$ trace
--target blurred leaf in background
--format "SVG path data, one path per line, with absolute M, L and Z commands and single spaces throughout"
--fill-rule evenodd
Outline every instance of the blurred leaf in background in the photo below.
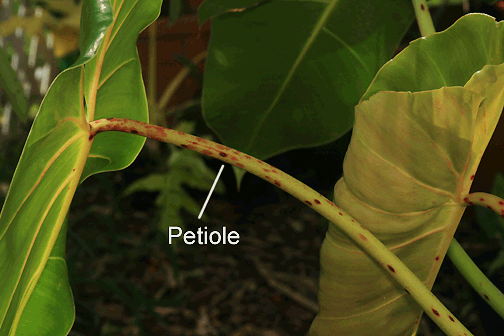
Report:
M 33 14 L 25 17 L 17 16 L 13 16 L 8 20 L 0 24 L 0 37 L 5 37 L 13 34 L 18 27 L 22 28 L 28 36 L 38 35 L 46 25 L 54 35 L 54 54 L 58 59 L 78 49 L 78 43 L 82 0 L 40 0 L 32 2 L 42 9 L 41 15 Z

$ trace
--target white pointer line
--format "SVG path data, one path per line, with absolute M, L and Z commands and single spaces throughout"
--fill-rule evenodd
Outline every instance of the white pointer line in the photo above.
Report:
M 210 191 L 204 204 L 202 208 L 198 217 L 198 219 L 200 219 L 205 209 L 213 191 L 223 170 L 224 169 L 224 165 L 222 165 L 218 173 Z

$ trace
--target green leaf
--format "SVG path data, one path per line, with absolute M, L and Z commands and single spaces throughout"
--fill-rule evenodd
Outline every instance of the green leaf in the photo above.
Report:
M 15 71 L 12 69 L 7 52 L 2 48 L 0 48 L 0 86 L 4 89 L 9 101 L 12 106 L 14 111 L 17 115 L 23 122 L 27 122 L 28 107 L 28 103 L 21 84 Z
M 257 3 L 248 0 L 232 1 L 207 0 L 200 8 L 199 14 L 202 22 L 212 16 L 212 35 L 207 56 L 203 95 L 203 114 L 206 122 L 224 144 L 261 159 L 265 159 L 288 150 L 325 144 L 337 139 L 350 130 L 354 122 L 353 109 L 382 65 L 392 56 L 397 45 L 412 22 L 414 15 L 410 0 L 369 0 L 357 2 L 350 0 L 314 1 L 270 1 Z M 238 176 L 240 182 L 243 171 L 236 169 Z
M 469 192 L 475 172 L 500 116 L 504 103 L 504 58 L 502 52 L 504 25 L 485 15 L 471 14 L 460 19 L 446 31 L 415 41 L 381 69 L 356 109 L 356 121 L 348 151 L 345 157 L 343 178 L 336 184 L 334 197 L 335 203 L 368 229 L 402 260 L 430 290 L 433 284 L 454 233 L 465 209 L 462 198 Z M 371 259 L 334 225 L 330 225 L 321 253 L 320 312 L 313 323 L 311 331 L 314 335 L 413 335 L 423 310 L 378 264 Z
M 81 55 L 75 64 L 58 75 L 52 84 L 41 105 L 22 153 L 0 216 L 0 335 L 33 334 L 28 330 L 36 330 L 37 335 L 65 335 L 72 324 L 74 316 L 67 274 L 64 265 L 64 249 L 54 244 L 59 240 L 65 241 L 65 230 L 63 222 L 78 184 L 88 176 L 99 172 L 124 168 L 135 159 L 145 140 L 134 135 L 114 133 L 98 135 L 95 139 L 90 137 L 89 121 L 106 117 L 120 117 L 147 121 L 147 106 L 136 45 L 138 34 L 159 15 L 161 1 L 131 0 L 120 2 L 104 0 L 83 2 L 80 42 Z M 36 315 L 43 311 L 52 312 L 42 318 Z M 51 300 L 47 299 L 47 293 L 51 293 Z M 54 307 L 56 301 L 60 308 Z

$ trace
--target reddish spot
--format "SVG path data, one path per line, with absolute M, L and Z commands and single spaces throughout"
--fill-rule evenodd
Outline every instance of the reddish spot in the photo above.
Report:
M 222 152 L 221 152 L 218 154 L 222 157 L 227 157 L 227 154 Z
M 431 307 L 432 312 L 437 316 L 441 316 L 440 315 L 437 310 L 436 310 L 432 308 Z
M 197 137 L 196 139 L 198 142 L 207 143 L 207 140 Z
M 234 154 L 239 155 L 240 155 L 240 153 L 236 151 L 233 151 Z
M 424 11 L 425 9 L 424 5 L 422 3 L 421 5 L 421 10 Z
M 208 150 L 204 150 L 203 149 L 202 154 L 207 155 L 212 155 L 212 152 Z
M 310 206 L 312 206 L 311 202 L 307 201 L 304 202 Z
M 264 164 L 264 162 L 260 160 L 257 160 L 258 163 L 263 164 Z
M 487 208 L 493 211 L 492 207 L 488 205 L 487 204 Z
M 343 215 L 340 211 L 339 214 L 340 216 L 344 216 Z
M 274 183 L 275 185 L 280 187 L 281 185 L 281 183 L 279 181 L 275 180 L 274 179 Z
M 188 148 L 188 146 L 183 144 L 182 146 L 181 144 L 181 147 L 186 148 Z
M 189 143 L 196 145 L 198 145 L 198 143 L 193 141 L 189 141 Z
M 314 199 L 314 202 L 317 204 L 321 204 L 321 203 L 318 199 Z
M 455 322 L 455 321 L 452 316 L 448 315 L 450 316 L 448 316 L 451 321 L 454 322 Z
M 235 156 L 231 156 L 231 159 L 234 161 L 238 161 L 238 158 Z
M 176 132 L 180 135 L 185 135 L 185 133 L 180 131 L 178 131 Z
M 218 148 L 223 150 L 227 148 L 226 147 L 222 145 L 218 144 L 216 145 L 217 147 Z
M 245 155 L 246 160 L 247 159 L 251 159 L 252 158 L 248 155 Z
M 362 240 L 367 241 L 368 239 L 363 235 L 361 234 L 359 235 Z
M 363 229 L 364 229 L 366 228 L 361 225 L 359 226 Z
M 469 197 L 466 197 L 462 200 L 465 202 L 469 204 L 471 203 L 468 198 Z
M 272 170 L 273 173 L 277 173 L 277 171 L 276 170 Z
M 90 142 L 92 139 L 93 141 L 94 135 L 90 135 L 89 138 Z
M 332 201 L 326 200 L 327 203 L 332 206 L 335 206 L 334 203 L 330 202 Z
M 410 294 L 410 292 L 406 289 L 405 288 L 406 293 Z
M 474 180 L 475 175 L 473 175 L 469 178 L 472 180 Z
M 351 222 L 355 222 L 356 221 L 352 219 Z
M 265 176 L 265 178 L 270 179 L 272 179 L 268 176 Z
M 271 171 L 267 169 L 263 169 L 264 171 L 268 173 L 269 172 Z
M 478 199 L 482 202 L 486 201 L 482 198 Z
M 134 130 L 131 130 L 131 133 L 134 134 L 138 134 L 138 131 Z
M 392 266 L 388 265 L 387 265 L 389 269 L 391 272 L 395 273 L 395 270 Z
M 499 203 L 498 204 L 502 206 L 504 206 L 504 201 L 499 201 Z
M 439 256 L 436 256 L 435 259 L 437 262 L 439 260 Z
M 482 295 L 484 296 L 486 300 L 490 301 L 489 297 L 485 294 Z
M 74 172 L 76 169 L 73 169 Z
M 236 167 L 237 166 L 241 168 L 244 168 L 243 164 L 239 163 L 236 163 Z

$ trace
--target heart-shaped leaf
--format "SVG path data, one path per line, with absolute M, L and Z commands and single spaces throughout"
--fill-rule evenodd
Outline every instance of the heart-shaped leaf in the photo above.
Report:
M 291 149 L 311 147 L 328 143 L 337 139 L 350 130 L 354 122 L 353 109 L 382 65 L 391 58 L 397 45 L 415 18 L 410 0 L 368 0 L 357 3 L 351 0 L 311 1 L 264 1 L 236 0 L 232 1 L 208 0 L 201 5 L 199 12 L 202 22 L 212 16 L 212 32 L 206 64 L 203 94 L 203 114 L 208 125 L 225 144 L 259 158 L 264 159 Z M 240 182 L 243 171 L 235 170 Z

